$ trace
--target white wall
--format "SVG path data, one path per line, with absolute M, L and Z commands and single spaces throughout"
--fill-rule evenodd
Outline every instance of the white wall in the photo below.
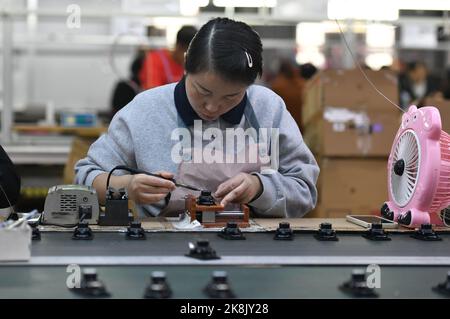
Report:
M 14 95 L 14 109 L 19 110 L 34 108 L 41 108 L 51 101 L 57 109 L 88 109 L 103 110 L 109 108 L 109 100 L 114 84 L 118 79 L 118 75 L 114 74 L 110 63 L 111 57 L 113 35 L 126 29 L 126 25 L 116 23 L 116 17 L 102 16 L 108 12 L 122 10 L 124 4 L 119 0 L 85 0 L 81 1 L 65 0 L 38 0 L 38 9 L 45 13 L 37 16 L 37 23 L 35 27 L 27 21 L 25 15 L 15 15 L 13 25 L 14 32 L 13 37 L 14 46 L 13 63 Z M 128 76 L 129 67 L 135 51 L 135 45 L 119 45 L 115 50 L 114 61 L 121 76 Z M 78 4 L 81 9 L 81 28 L 67 28 L 67 6 L 71 4 Z M 16 10 L 25 9 L 27 1 L 1 2 L 9 8 Z M 2 34 L 2 23 L 0 23 L 0 39 Z M 2 80 L 0 76 L 0 92 L 2 87 Z M 0 73 L 4 69 L 0 62 Z M 0 52 L 2 46 L 0 41 Z

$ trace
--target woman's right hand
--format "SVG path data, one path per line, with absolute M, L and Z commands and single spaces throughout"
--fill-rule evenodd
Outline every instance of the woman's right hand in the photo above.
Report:
M 132 176 L 127 187 L 127 191 L 130 199 L 141 205 L 150 204 L 158 202 L 166 197 L 171 191 L 175 190 L 176 186 L 172 181 L 144 174 L 137 174 Z M 173 174 L 168 172 L 158 172 L 158 174 L 166 178 L 173 178 Z

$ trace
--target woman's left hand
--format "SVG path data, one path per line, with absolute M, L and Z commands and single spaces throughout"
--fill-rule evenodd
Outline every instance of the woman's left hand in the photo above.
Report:
M 228 180 L 219 185 L 214 195 L 217 198 L 221 198 L 221 205 L 225 206 L 229 203 L 237 203 L 241 204 L 250 202 L 258 196 L 259 196 L 262 191 L 262 185 L 260 180 L 258 176 L 245 173 L 239 173 L 239 174 Z

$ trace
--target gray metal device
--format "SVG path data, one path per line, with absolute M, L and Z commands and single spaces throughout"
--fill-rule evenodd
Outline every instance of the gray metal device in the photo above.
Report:
M 47 224 L 65 226 L 76 226 L 82 216 L 84 215 L 84 220 L 91 224 L 97 224 L 99 217 L 99 203 L 96 191 L 93 187 L 81 185 L 57 185 L 50 188 L 45 201 L 44 210 L 41 221 L 43 225 Z

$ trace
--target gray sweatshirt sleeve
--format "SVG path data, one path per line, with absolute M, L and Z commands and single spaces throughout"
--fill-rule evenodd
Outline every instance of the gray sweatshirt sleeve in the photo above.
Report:
M 136 167 L 134 154 L 134 150 L 130 131 L 124 116 L 124 112 L 119 112 L 113 119 L 110 125 L 107 133 L 103 135 L 92 144 L 89 150 L 86 158 L 82 159 L 75 164 L 75 171 L 76 175 L 75 180 L 76 183 L 91 186 L 95 178 L 102 173 L 108 172 L 114 167 L 118 165 L 124 165 L 132 167 Z
M 260 196 L 249 204 L 257 215 L 264 217 L 301 217 L 314 208 L 317 201 L 317 193 L 316 184 L 319 173 L 319 168 L 315 159 L 308 147 L 305 144 L 297 125 L 290 114 L 286 109 L 284 102 L 280 101 L 282 105 L 282 112 L 279 124 L 274 126 L 279 128 L 279 166 L 278 170 L 271 170 L 253 173 L 259 177 L 262 183 L 263 190 Z

